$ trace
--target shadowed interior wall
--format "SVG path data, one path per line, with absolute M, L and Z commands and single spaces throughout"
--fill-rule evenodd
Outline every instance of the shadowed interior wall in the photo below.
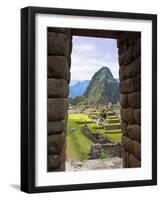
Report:
M 122 129 L 123 135 L 123 167 L 141 167 L 141 92 L 141 81 L 140 77 L 141 73 L 141 37 L 140 33 L 134 32 L 105 31 L 76 29 L 54 28 L 48 28 L 48 57 L 47 61 L 48 69 L 48 103 L 47 107 L 48 113 L 48 156 L 47 165 L 48 171 L 65 171 L 66 149 L 67 119 L 68 101 L 70 73 L 72 42 L 72 35 L 88 36 L 95 37 L 104 37 L 117 39 L 120 70 L 119 69 L 120 83 L 120 91 L 121 95 L 120 99 L 121 107 Z

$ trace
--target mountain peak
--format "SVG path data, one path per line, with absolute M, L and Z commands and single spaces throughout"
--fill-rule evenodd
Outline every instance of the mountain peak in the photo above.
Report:
M 109 68 L 105 66 L 104 66 L 98 70 L 93 76 L 84 94 L 92 103 L 102 102 L 106 103 L 109 102 L 116 103 L 119 99 L 119 89 L 117 81 L 114 78 Z

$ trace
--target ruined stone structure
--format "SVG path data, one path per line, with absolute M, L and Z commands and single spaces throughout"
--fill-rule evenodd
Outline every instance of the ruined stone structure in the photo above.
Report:
M 65 154 L 66 146 L 66 133 L 67 117 L 68 101 L 67 101 L 69 90 L 71 57 L 72 41 L 72 35 L 76 35 L 96 37 L 115 38 L 118 42 L 118 51 L 119 55 L 120 75 L 121 111 L 123 138 L 123 163 L 124 167 L 141 167 L 141 110 L 140 108 L 141 104 L 140 100 L 141 94 L 140 92 L 141 88 L 140 73 L 141 75 L 141 49 L 140 45 L 141 41 L 141 37 L 140 33 L 132 32 L 107 31 L 103 30 L 66 29 L 62 28 L 48 28 L 48 106 L 48 167 L 48 171 L 65 171 L 65 162 L 66 158 Z

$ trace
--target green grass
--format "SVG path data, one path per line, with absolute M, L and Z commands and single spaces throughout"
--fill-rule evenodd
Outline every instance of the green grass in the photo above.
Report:
M 114 123 L 110 124 L 103 122 L 99 124 L 102 124 L 100 125 L 107 126 L 111 126 L 120 125 L 120 123 Z
M 122 134 L 105 134 L 105 135 L 110 141 L 117 142 L 121 141 L 122 137 Z
M 92 142 L 91 140 L 86 137 L 86 136 L 81 130 L 82 125 L 78 124 L 77 124 L 75 120 L 76 120 L 83 117 L 87 119 L 89 119 L 84 116 L 83 116 L 80 114 L 74 115 L 76 114 L 72 114 L 68 116 L 68 125 L 67 142 L 67 149 L 66 153 L 67 157 L 67 160 L 84 160 L 88 159 L 88 153 L 89 153 Z M 76 131 L 72 132 L 72 128 L 76 129 L 74 130 Z M 81 116 L 78 116 L 79 115 Z
M 94 133 L 100 133 L 113 134 L 122 133 L 121 130 L 122 129 L 109 130 L 101 129 L 97 129 L 91 128 L 90 130 Z
M 108 116 L 108 119 L 118 119 L 118 117 L 116 116 Z
M 101 125 L 98 125 L 94 123 L 90 123 L 92 124 L 88 124 L 88 127 L 91 129 L 103 129 L 105 128 Z
M 111 118 L 113 119 L 109 119 L 107 120 L 114 121 L 119 120 L 119 118 Z
M 70 116 L 70 120 L 73 120 L 74 122 L 83 123 L 91 123 L 94 121 L 90 119 L 87 115 L 83 114 L 70 114 L 69 118 Z

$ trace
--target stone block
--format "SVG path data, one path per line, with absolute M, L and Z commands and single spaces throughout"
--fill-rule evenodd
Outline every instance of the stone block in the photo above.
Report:
M 66 118 L 67 114 L 68 104 L 68 100 L 64 98 L 50 98 L 52 99 L 48 99 L 48 121 L 55 121 L 64 120 Z
M 141 45 L 140 40 L 141 42 L 140 38 L 138 38 L 133 45 L 130 45 L 127 50 L 122 52 L 122 53 L 119 54 L 119 63 L 120 67 L 122 65 L 126 65 L 130 63 L 137 58 L 140 57 L 141 51 Z
M 133 111 L 133 115 L 135 123 L 137 124 L 141 124 L 141 109 L 134 109 Z
M 47 168 L 48 166 L 48 171 L 56 171 L 58 170 L 59 172 L 62 167 L 63 163 L 65 163 L 66 157 L 66 152 L 65 154 L 66 148 L 66 144 L 65 142 L 62 152 L 59 154 L 48 154 L 47 162 L 48 164 Z M 63 172 L 63 169 L 62 170 Z
M 140 74 L 141 70 L 141 58 L 139 57 L 133 61 L 125 67 L 123 68 L 124 70 L 124 76 L 127 78 L 134 77 L 139 74 Z
M 133 141 L 127 137 L 124 137 L 123 135 L 122 142 L 123 148 L 128 152 L 133 152 Z
M 134 123 L 133 112 L 132 108 L 124 108 L 122 109 L 121 110 L 121 118 L 123 121 L 124 122 L 128 123 L 129 124 L 133 124 Z
M 65 138 L 65 135 L 63 131 L 62 133 L 48 136 L 48 155 L 51 154 L 60 154 L 64 146 L 66 136 Z
M 138 160 L 134 155 L 130 153 L 129 156 L 129 167 L 132 168 L 136 168 L 141 167 L 141 161 Z
M 128 135 L 131 139 L 139 141 L 141 141 L 141 127 L 139 125 L 133 124 L 135 125 L 128 125 L 127 128 Z
M 129 93 L 134 91 L 134 88 L 133 79 L 126 79 L 128 80 L 121 81 L 120 84 L 120 92 L 123 93 Z
M 56 78 L 68 80 L 69 78 L 69 72 L 70 74 L 68 62 L 66 57 L 64 56 L 48 56 L 48 77 L 51 78 Z
M 136 76 L 137 77 L 127 79 L 120 82 L 120 92 L 124 94 L 125 93 L 129 93 L 136 92 L 141 90 L 141 82 L 140 75 Z
M 127 168 L 128 166 L 128 154 L 130 154 L 126 151 L 125 150 L 123 147 L 122 154 L 123 164 L 123 168 Z
M 128 98 L 127 94 L 120 94 L 120 103 L 122 108 L 127 108 L 128 106 L 128 100 L 127 96 Z
M 48 130 L 48 135 L 55 134 L 57 134 L 65 131 L 66 127 L 66 120 L 62 120 L 60 121 L 48 121 L 48 126 L 47 124 Z
M 133 146 L 132 144 L 133 147 L 131 153 L 139 160 L 141 160 L 141 145 L 138 141 L 134 140 L 133 141 Z
M 69 87 L 66 80 L 62 79 L 55 79 L 51 78 L 49 79 L 48 80 L 48 97 L 51 98 L 67 98 L 68 96 L 69 91 Z
M 130 107 L 135 108 L 140 108 L 141 106 L 141 93 L 139 92 L 136 92 L 128 94 L 128 103 Z
M 68 56 L 69 52 L 69 40 L 67 34 L 62 33 L 48 32 L 48 38 L 47 36 L 48 42 L 48 55 L 53 55 Z

